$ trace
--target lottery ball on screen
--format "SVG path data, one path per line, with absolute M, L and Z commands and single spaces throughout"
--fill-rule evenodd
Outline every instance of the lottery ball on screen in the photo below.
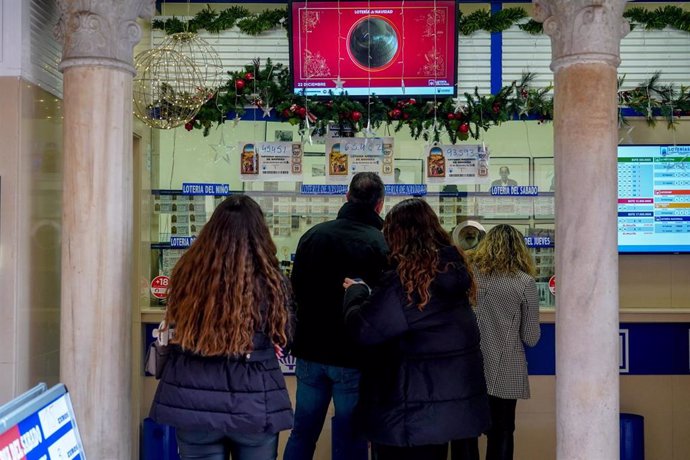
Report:
M 348 49 L 353 60 L 360 66 L 372 69 L 376 69 L 384 67 L 390 64 L 398 52 L 399 44 L 399 38 L 397 33 L 393 26 L 384 18 L 372 17 L 367 17 L 360 20 L 354 24 L 351 30 L 348 42 Z

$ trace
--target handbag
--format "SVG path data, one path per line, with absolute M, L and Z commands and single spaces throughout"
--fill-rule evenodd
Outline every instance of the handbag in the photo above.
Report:
M 160 379 L 170 354 L 168 342 L 174 336 L 174 330 L 171 328 L 166 328 L 165 319 L 160 324 L 158 328 L 154 330 L 152 334 L 155 339 L 149 346 L 145 359 L 145 371 L 153 376 L 157 379 Z

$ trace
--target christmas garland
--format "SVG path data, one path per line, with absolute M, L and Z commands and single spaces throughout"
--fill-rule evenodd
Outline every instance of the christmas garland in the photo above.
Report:
M 152 27 L 170 34 L 187 31 L 194 32 L 204 29 L 212 33 L 219 33 L 237 26 L 240 31 L 249 35 L 257 35 L 279 27 L 287 27 L 287 9 L 264 10 L 260 13 L 253 13 L 241 6 L 234 6 L 217 12 L 208 6 L 187 22 L 175 17 L 165 20 L 153 20 Z M 478 10 L 466 16 L 459 12 L 458 19 L 458 33 L 466 36 L 481 30 L 489 32 L 502 32 L 516 25 L 522 30 L 531 34 L 539 34 L 543 32 L 541 23 L 532 20 L 521 22 L 529 16 L 526 10 L 520 7 L 513 7 L 494 12 L 487 10 Z M 632 29 L 639 26 L 647 30 L 657 30 L 669 27 L 690 34 L 690 12 L 676 6 L 667 5 L 653 10 L 637 7 L 625 11 L 623 15 L 630 23 Z
M 340 130 L 357 132 L 376 129 L 383 125 L 393 126 L 396 132 L 407 126 L 413 138 L 438 141 L 445 132 L 453 143 L 471 138 L 478 139 L 483 131 L 509 120 L 537 119 L 540 123 L 553 119 L 553 102 L 550 92 L 552 87 L 532 88 L 533 74 L 524 74 L 521 79 L 501 88 L 496 94 L 483 95 L 477 90 L 454 97 L 432 99 L 412 98 L 382 99 L 374 96 L 366 99 L 337 95 L 327 99 L 315 99 L 293 94 L 289 71 L 283 64 L 273 64 L 269 58 L 263 67 L 258 59 L 241 71 L 229 72 L 229 80 L 202 107 L 194 119 L 185 125 L 187 130 L 201 129 L 206 136 L 212 127 L 234 117 L 238 119 L 247 109 L 255 108 L 258 119 L 275 115 L 281 120 L 300 127 L 301 133 L 323 135 L 334 123 Z M 682 86 L 678 91 L 671 85 L 660 85 L 658 73 L 634 89 L 621 90 L 623 79 L 619 80 L 619 104 L 633 109 L 653 125 L 657 116 L 664 117 L 669 128 L 674 128 L 681 116 L 690 115 L 690 87 Z M 620 111 L 621 123 L 628 122 Z

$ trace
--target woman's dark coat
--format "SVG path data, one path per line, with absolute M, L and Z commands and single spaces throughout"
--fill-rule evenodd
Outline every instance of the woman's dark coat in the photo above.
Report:
M 274 433 L 291 428 L 293 414 L 283 375 L 270 340 L 264 333 L 256 333 L 254 337 L 254 350 L 251 354 L 240 357 L 206 357 L 184 352 L 177 346 L 171 347 L 171 355 L 163 371 L 149 416 L 158 422 L 188 430 L 211 431 L 226 433 Z
M 346 323 L 350 334 L 361 344 L 368 346 L 369 361 L 362 372 L 357 424 L 369 440 L 381 444 L 399 446 L 412 446 L 444 443 L 451 440 L 478 436 L 489 427 L 489 411 L 480 345 L 480 336 L 475 316 L 468 302 L 469 276 L 455 247 L 445 247 L 440 250 L 440 272 L 430 286 L 431 299 L 423 311 L 409 305 L 399 277 L 394 271 L 388 272 L 369 297 L 366 285 L 357 284 L 347 289 L 344 301 Z

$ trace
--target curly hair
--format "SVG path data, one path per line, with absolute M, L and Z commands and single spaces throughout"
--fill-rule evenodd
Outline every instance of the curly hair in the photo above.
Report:
M 437 216 L 429 205 L 423 200 L 416 198 L 402 200 L 387 213 L 384 223 L 383 232 L 390 249 L 390 261 L 395 266 L 410 305 L 417 304 L 418 310 L 423 310 L 430 300 L 429 287 L 438 273 L 447 270 L 453 263 L 449 264 L 441 270 L 439 266 L 439 249 L 451 245 L 457 249 L 462 261 L 462 267 L 466 269 L 470 280 L 470 287 L 467 294 L 472 303 L 476 296 L 476 287 L 471 270 L 467 270 L 467 262 L 464 254 L 461 249 L 453 245 L 449 234 L 441 226 Z
M 536 276 L 536 269 L 534 261 L 525 243 L 523 235 L 511 225 L 501 224 L 494 227 L 489 231 L 476 249 L 472 256 L 472 262 L 478 271 L 483 274 L 513 274 L 522 271 L 532 276 Z
M 256 331 L 264 331 L 274 343 L 283 346 L 287 343 L 286 329 L 289 319 L 288 302 L 290 297 L 289 286 L 280 270 L 275 248 L 259 205 L 246 195 L 233 195 L 219 205 L 196 239 L 174 267 L 171 279 L 165 320 L 175 328 L 174 342 L 186 350 L 205 356 L 226 356 L 247 353 L 253 350 L 253 336 Z

